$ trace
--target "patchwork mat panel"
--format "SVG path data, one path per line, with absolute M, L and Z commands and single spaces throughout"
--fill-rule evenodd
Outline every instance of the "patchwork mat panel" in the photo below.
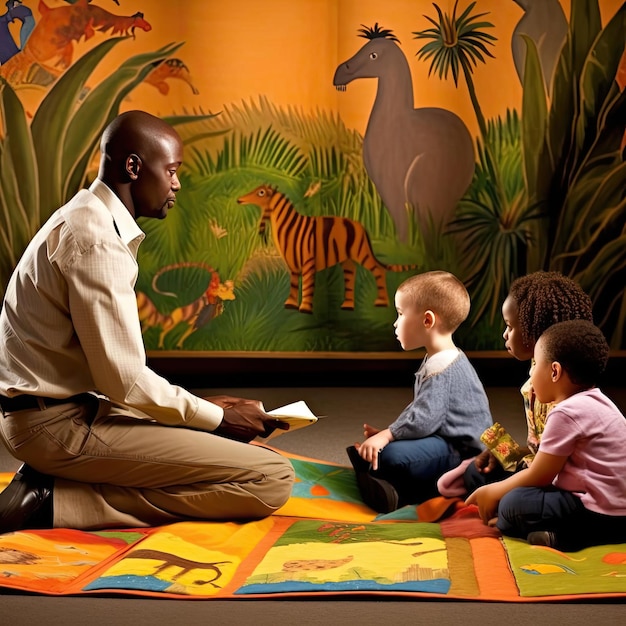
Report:
M 510 602 L 536 602 L 626 597 L 626 544 L 596 547 L 568 554 L 500 536 L 497 530 L 482 525 L 475 506 L 465 506 L 460 499 L 436 498 L 418 506 L 405 507 L 388 515 L 378 515 L 360 501 L 353 469 L 288 454 L 298 476 L 291 499 L 273 517 L 249 523 L 184 522 L 156 528 L 90 532 L 62 528 L 0 534 L 0 587 L 49 595 L 116 594 L 194 599 L 303 597 L 311 594 L 342 597 L 357 595 Z M 0 475 L 0 491 L 13 478 L 10 474 Z

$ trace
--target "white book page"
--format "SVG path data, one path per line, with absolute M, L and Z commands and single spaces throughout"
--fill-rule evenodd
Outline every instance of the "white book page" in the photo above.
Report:
M 301 400 L 272 410 L 267 413 L 277 416 L 282 416 L 309 419 L 313 421 L 317 421 L 317 416 L 313 413 L 305 402 Z
M 288 423 L 290 427 L 289 430 L 283 430 L 279 428 L 275 429 L 268 437 L 261 439 L 267 441 L 279 435 L 293 431 L 312 424 L 318 420 L 318 416 L 315 415 L 304 401 L 297 401 L 266 412 L 274 416 L 279 420 Z

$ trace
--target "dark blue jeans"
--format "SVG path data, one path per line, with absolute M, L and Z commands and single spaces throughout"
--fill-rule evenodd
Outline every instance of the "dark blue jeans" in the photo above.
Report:
M 462 458 L 460 452 L 444 439 L 438 436 L 430 436 L 425 438 L 410 440 L 396 440 L 388 444 L 381 452 L 379 456 L 379 469 L 371 475 L 387 480 L 394 486 L 398 493 L 401 506 L 407 504 L 416 504 L 438 495 L 436 484 L 439 477 L 444 473 L 458 466 Z
M 466 469 L 463 476 L 465 487 L 469 495 L 470 494 L 480 487 L 494 482 L 498 482 L 507 478 L 513 474 L 509 472 L 503 469 L 501 465 L 498 462 L 489 473 L 480 473 L 473 461 Z
M 579 498 L 570 492 L 551 487 L 540 488 L 530 487 L 515 488 L 505 495 L 499 503 L 497 528 L 505 535 L 526 539 L 530 532 L 542 530 L 553 531 L 556 536 L 558 549 L 566 551 L 576 551 L 588 546 L 595 545 L 626 542 L 626 516 L 613 516 L 596 513 L 585 508 Z

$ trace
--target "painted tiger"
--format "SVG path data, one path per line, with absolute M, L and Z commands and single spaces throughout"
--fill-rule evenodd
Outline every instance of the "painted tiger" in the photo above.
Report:
M 262 210 L 258 233 L 265 233 L 265 222 L 270 221 L 273 241 L 290 270 L 290 292 L 285 304 L 286 308 L 297 309 L 304 313 L 312 313 L 316 273 L 337 264 L 342 266 L 344 277 L 344 300 L 340 308 L 347 310 L 354 310 L 355 261 L 374 274 L 377 290 L 374 306 L 389 306 L 389 301 L 385 277 L 385 271 L 407 271 L 415 269 L 415 265 L 387 265 L 379 261 L 373 253 L 369 237 L 363 225 L 356 221 L 344 217 L 332 216 L 306 216 L 298 213 L 285 195 L 269 185 L 262 185 L 237 199 L 238 204 L 254 204 Z M 303 279 L 301 301 L 298 305 L 299 278 Z
M 142 329 L 142 333 L 151 327 L 159 326 L 161 330 L 158 342 L 158 347 L 163 349 L 165 335 L 181 322 L 186 322 L 188 326 L 177 342 L 176 347 L 182 348 L 183 343 L 192 332 L 205 325 L 211 320 L 222 313 L 224 308 L 223 300 L 231 300 L 235 299 L 232 281 L 220 282 L 219 274 L 211 267 L 201 263 L 185 262 L 164 266 L 153 276 L 152 287 L 155 292 L 162 295 L 177 296 L 171 292 L 164 292 L 158 289 L 158 279 L 163 273 L 181 268 L 198 267 L 211 272 L 211 279 L 207 288 L 201 296 L 189 304 L 175 309 L 168 314 L 161 313 L 149 297 L 143 292 L 137 292 L 137 298 L 139 317 Z

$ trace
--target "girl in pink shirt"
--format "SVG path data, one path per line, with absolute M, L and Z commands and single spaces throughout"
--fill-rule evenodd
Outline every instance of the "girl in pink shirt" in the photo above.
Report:
M 575 551 L 591 545 L 626 542 L 626 474 L 623 469 L 623 451 L 626 447 L 626 420 L 615 404 L 596 387 L 608 361 L 609 349 L 602 332 L 589 321 L 573 320 L 555 324 L 544 332 L 535 345 L 531 384 L 539 401 L 556 404 L 548 415 L 539 450 L 532 464 L 502 481 L 481 487 L 467 498 L 467 504 L 477 504 L 483 522 L 496 526 L 505 535 L 524 538 L 531 544 L 544 545 L 567 551 Z

